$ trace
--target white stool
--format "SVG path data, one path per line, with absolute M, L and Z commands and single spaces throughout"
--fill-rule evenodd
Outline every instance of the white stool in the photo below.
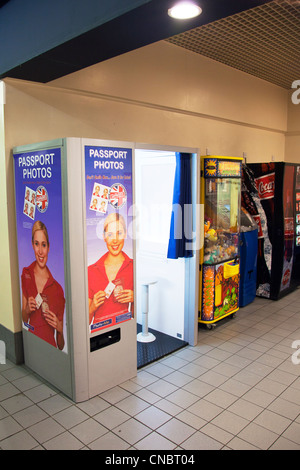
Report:
M 142 292 L 142 332 L 138 333 L 137 336 L 137 341 L 146 343 L 151 342 L 156 340 L 156 337 L 152 333 L 148 331 L 148 323 L 149 301 L 149 286 L 157 283 L 157 280 L 143 280 L 141 284 Z

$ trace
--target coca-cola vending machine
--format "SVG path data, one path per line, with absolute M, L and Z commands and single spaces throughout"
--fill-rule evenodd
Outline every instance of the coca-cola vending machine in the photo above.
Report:
M 296 236 L 295 234 L 294 255 L 293 270 L 292 274 L 292 278 L 296 280 L 296 282 L 300 280 L 300 165 L 296 164 L 295 167 L 295 194 L 294 198 L 295 208 L 295 219 L 294 217 L 295 224 L 295 228 Z
M 271 162 L 267 163 L 253 163 L 243 167 L 243 180 L 241 202 L 242 206 L 248 210 L 255 220 L 258 226 L 257 288 L 256 295 L 276 300 L 290 292 L 297 286 L 297 277 L 295 269 L 297 259 L 296 240 L 297 220 L 296 209 L 299 208 L 299 228 L 300 226 L 300 209 L 297 205 L 296 177 L 297 171 L 297 165 L 283 162 Z M 300 200 L 300 183 L 299 185 L 299 202 Z

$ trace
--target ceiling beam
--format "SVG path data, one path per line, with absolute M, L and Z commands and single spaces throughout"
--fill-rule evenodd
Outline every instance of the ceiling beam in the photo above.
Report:
M 269 0 L 199 0 L 203 12 L 197 19 L 181 21 L 175 20 L 166 15 L 168 8 L 174 4 L 174 0 L 127 0 L 127 8 L 124 13 L 124 0 L 103 0 L 98 4 L 114 6 L 111 10 L 105 10 L 106 16 L 101 15 L 100 10 L 87 12 L 82 20 L 75 15 L 84 12 L 81 8 L 76 9 L 76 4 L 89 6 L 96 5 L 95 0 L 54 0 L 47 2 L 36 0 L 11 0 L 0 10 L 0 79 L 8 77 L 34 81 L 45 83 L 55 79 L 119 55 L 219 19 L 268 2 Z M 35 5 L 36 9 L 23 15 L 24 21 L 19 17 L 21 12 L 14 9 L 21 1 L 24 8 Z M 39 46 L 39 42 L 48 34 L 52 40 Z M 4 31 L 11 31 L 8 38 L 2 37 L 3 31 L 1 24 L 6 24 Z M 53 36 L 49 32 L 49 28 L 55 29 L 55 37 L 58 44 L 53 45 Z M 22 38 L 25 43 L 27 53 L 20 57 L 20 48 L 24 47 Z M 57 8 L 53 10 L 56 5 L 64 5 L 65 10 Z M 83 33 L 82 31 L 82 21 L 86 22 Z M 62 15 L 72 15 L 64 19 Z M 94 25 L 87 23 L 93 20 Z M 119 7 L 123 4 L 123 10 Z M 18 34 L 13 33 L 18 30 Z M 63 28 L 67 29 L 68 34 Z

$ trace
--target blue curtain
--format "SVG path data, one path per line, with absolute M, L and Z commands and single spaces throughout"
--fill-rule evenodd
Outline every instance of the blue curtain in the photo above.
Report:
M 184 258 L 192 257 L 193 253 L 190 247 L 190 242 L 192 238 L 192 205 L 191 182 L 191 154 L 185 153 L 176 153 L 176 165 L 173 195 L 173 205 L 171 219 L 169 244 L 167 257 L 171 259 Z

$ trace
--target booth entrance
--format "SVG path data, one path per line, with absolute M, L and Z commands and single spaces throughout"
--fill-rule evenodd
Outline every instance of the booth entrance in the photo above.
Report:
M 170 226 L 173 203 L 174 182 L 176 165 L 176 154 L 174 149 L 135 148 L 135 199 L 136 221 L 136 273 L 137 323 L 137 367 L 139 368 L 171 353 L 189 344 L 196 344 L 194 323 L 195 313 L 195 292 L 194 287 L 196 280 L 195 256 L 188 258 L 171 259 L 167 257 L 170 234 Z M 194 204 L 196 201 L 196 185 L 197 159 L 195 154 L 185 150 L 191 155 L 192 195 Z

